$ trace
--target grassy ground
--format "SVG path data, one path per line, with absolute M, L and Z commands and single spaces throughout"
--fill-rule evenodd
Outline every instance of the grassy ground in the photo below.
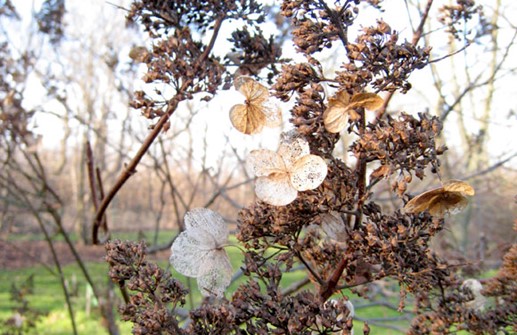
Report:
M 18 304 L 10 300 L 10 292 L 13 284 L 19 287 L 29 276 L 33 275 L 33 294 L 26 296 L 30 307 L 45 314 L 37 324 L 37 334 L 72 334 L 72 329 L 59 279 L 42 266 L 35 266 L 28 268 L 13 270 L 0 270 L 0 321 L 12 316 L 13 310 Z M 74 294 L 72 301 L 79 334 L 108 334 L 100 322 L 100 317 L 95 301 L 88 300 L 88 296 L 91 292 L 77 264 L 63 266 L 65 276 Z M 399 316 L 397 312 L 384 307 L 375 306 L 357 309 L 356 314 L 360 319 L 371 318 L 379 320 Z M 86 267 L 99 287 L 106 287 L 108 267 L 106 263 L 98 262 L 89 262 Z M 241 252 L 236 248 L 227 248 L 235 270 L 243 263 Z M 305 274 L 300 271 L 284 275 L 286 286 L 301 279 Z M 189 285 L 192 289 L 194 305 L 198 304 L 201 298 L 197 290 L 196 284 L 193 280 Z M 372 327 L 372 334 L 401 334 L 389 329 Z M 131 323 L 118 322 L 122 334 L 131 334 Z M 136 239 L 136 233 L 120 233 L 114 234 L 114 238 L 124 239 Z M 165 243 L 174 233 L 166 232 L 159 239 L 159 243 Z M 366 303 L 355 296 L 349 295 L 357 307 Z M 169 266 L 166 258 L 157 262 L 165 269 Z M 358 321 L 354 323 L 357 333 L 361 333 L 362 323 Z M 37 236 L 14 237 L 14 239 L 36 239 Z M 232 292 L 240 284 L 237 282 L 232 284 L 228 291 Z M 187 279 L 171 270 L 174 275 L 182 279 L 187 285 Z M 408 322 L 396 322 L 395 326 L 405 326 Z M 148 239 L 152 238 L 152 234 L 148 234 Z M 392 303 L 397 304 L 398 300 Z

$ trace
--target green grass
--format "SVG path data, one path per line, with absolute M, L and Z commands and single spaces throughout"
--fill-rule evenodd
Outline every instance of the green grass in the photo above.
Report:
M 34 275 L 34 293 L 28 296 L 29 306 L 45 314 L 37 325 L 37 333 L 42 334 L 61 335 L 73 333 L 65 302 L 63 291 L 58 278 L 43 267 L 36 266 L 30 268 L 15 270 L 0 270 L 0 320 L 4 320 L 12 315 L 15 303 L 10 300 L 10 289 L 13 282 L 20 286 L 30 275 Z M 76 322 L 79 334 L 107 334 L 105 328 L 101 325 L 99 312 L 96 306 L 91 306 L 91 311 L 87 315 L 86 300 L 87 284 L 77 264 L 63 266 L 65 277 L 70 284 L 76 277 L 77 287 L 77 294 L 72 299 Z M 106 263 L 98 262 L 87 263 L 88 271 L 99 288 L 105 288 L 108 280 L 107 274 L 108 268 Z M 162 268 L 172 271 L 174 277 L 179 279 L 191 288 L 193 305 L 198 305 L 201 300 L 195 280 L 190 280 L 179 274 L 169 267 L 167 259 L 157 261 Z M 377 318 L 397 316 L 398 313 L 383 307 L 369 307 L 355 311 L 356 315 L 362 318 Z M 238 269 L 242 264 L 242 254 L 238 248 L 227 248 L 234 269 Z M 304 278 L 305 273 L 301 271 L 284 274 L 283 281 L 285 287 Z M 137 233 L 118 233 L 113 236 L 122 240 L 136 239 Z M 399 334 L 399 333 L 382 328 L 371 326 L 373 334 Z M 131 334 L 131 323 L 118 322 L 122 334 Z M 173 236 L 173 232 L 166 232 L 160 239 L 159 243 L 165 243 Z M 244 279 L 240 281 L 231 284 L 227 292 L 233 292 Z M 354 323 L 357 333 L 361 333 L 362 323 L 358 321 Z M 348 296 L 355 302 L 358 298 L 350 292 Z M 190 299 L 188 299 L 186 308 L 190 308 Z M 399 322 L 395 325 L 406 325 L 408 324 Z M 148 238 L 153 234 L 147 234 Z M 395 305 L 399 301 L 394 301 Z

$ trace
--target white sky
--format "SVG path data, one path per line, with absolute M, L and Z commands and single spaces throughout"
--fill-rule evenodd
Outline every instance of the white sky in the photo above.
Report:
M 233 104 L 242 102 L 244 97 L 232 90 L 220 94 L 208 104 L 201 102 L 199 114 L 193 125 L 195 132 L 202 131 L 209 125 L 210 145 L 216 147 L 224 142 L 221 134 L 229 136 L 232 143 L 239 143 L 244 147 L 251 148 L 261 146 L 275 149 L 280 130 L 267 130 L 262 135 L 248 136 L 239 133 L 232 128 L 228 116 L 228 111 Z M 490 128 L 490 150 L 495 161 L 504 154 L 517 150 L 517 137 L 514 133 L 517 128 L 517 117 L 508 117 L 509 110 L 516 110 L 515 100 L 510 98 L 517 95 L 517 86 L 513 84 L 515 79 L 513 74 L 496 83 L 497 90 L 493 103 L 493 111 Z M 68 29 L 75 32 L 74 38 L 80 43 L 82 37 L 80 32 L 84 31 L 86 37 L 88 31 L 98 29 L 99 19 L 105 16 L 112 25 L 124 25 L 125 12 L 116 8 L 103 0 L 87 1 L 66 1 L 70 14 L 67 18 Z M 437 99 L 436 91 L 431 86 L 431 75 L 428 69 L 414 72 L 410 80 L 415 88 L 405 95 L 397 94 L 390 107 L 395 110 L 401 110 L 412 113 L 424 112 L 428 107 L 432 109 Z M 411 39 L 412 32 L 409 26 L 405 10 L 401 13 L 400 8 L 405 8 L 403 0 L 392 0 L 384 2 L 386 10 L 384 17 L 393 29 L 400 32 L 400 40 Z M 63 135 L 62 128 L 56 117 L 40 115 L 37 119 L 39 130 L 43 135 L 44 144 L 48 147 L 55 146 Z M 34 2 L 36 8 L 41 1 L 27 1 L 16 4 L 19 11 L 25 19 L 19 26 L 20 31 L 29 31 L 28 27 L 31 23 L 26 14 Z M 36 106 L 44 100 L 44 92 L 35 79 L 29 82 L 29 88 L 32 100 Z M 473 114 L 474 109 L 483 103 L 482 98 L 463 112 L 473 133 L 477 130 L 476 118 Z M 452 121 L 445 130 L 450 148 L 458 143 L 458 133 Z M 487 56 L 487 52 L 483 50 L 484 46 L 472 46 L 469 52 L 475 51 L 475 56 L 479 58 L 476 64 L 472 59 L 467 60 L 473 69 Z M 500 33 L 501 45 L 509 39 L 514 30 L 508 23 L 502 21 Z M 509 17 L 515 12 L 516 2 L 504 0 L 505 14 Z M 450 62 L 444 61 L 439 64 L 440 73 L 446 74 L 451 73 Z M 373 24 L 378 14 L 361 16 L 368 19 L 360 23 L 364 26 Z M 283 50 L 285 57 L 298 58 L 293 48 L 287 48 Z M 511 56 L 506 68 L 517 68 L 517 57 Z M 447 52 L 437 47 L 433 49 L 433 57 L 441 57 Z M 458 65 L 462 64 L 463 55 L 459 54 L 454 58 Z M 21 47 L 27 41 L 28 37 L 22 34 L 19 42 Z M 48 107 L 59 113 L 63 112 L 50 102 Z M 223 25 L 222 34 L 232 28 L 227 24 Z M 121 50 L 121 55 L 127 55 L 130 45 Z M 287 108 L 284 112 L 286 127 L 289 116 Z M 223 42 L 215 50 L 227 50 Z M 139 36 L 135 34 L 134 44 L 139 44 Z M 437 1 L 434 6 L 436 10 L 443 1 Z M 487 1 L 485 6 L 489 8 L 494 1 Z M 126 3 L 129 1 L 111 1 L 116 4 Z M 143 118 L 135 118 L 142 124 L 146 122 Z M 215 148 L 213 159 L 218 159 Z M 118 108 L 125 109 L 122 101 Z M 142 85 L 136 82 L 135 87 Z M 81 110 L 78 102 L 77 110 Z M 181 107 L 177 114 L 182 113 Z M 451 115 L 451 122 L 455 115 Z M 517 165 L 514 159 L 513 166 Z M 479 71 L 485 71 L 481 67 Z M 105 21 L 99 23 L 104 25 Z

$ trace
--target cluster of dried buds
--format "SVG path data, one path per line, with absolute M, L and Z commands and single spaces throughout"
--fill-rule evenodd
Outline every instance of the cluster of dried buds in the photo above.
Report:
M 202 31 L 217 26 L 221 19 L 241 19 L 251 23 L 249 13 L 258 14 L 260 7 L 253 1 L 233 1 L 225 0 L 210 10 L 200 2 L 193 2 L 189 11 L 185 1 L 167 2 L 140 1 L 133 8 L 132 17 L 140 17 L 152 36 L 159 36 L 159 30 L 175 29 L 142 59 L 149 66 L 149 82 L 168 82 L 180 93 L 179 101 L 199 92 L 214 94 L 218 86 L 228 88 L 228 65 L 238 65 L 234 86 L 246 99 L 230 108 L 230 118 L 235 128 L 246 136 L 260 133 L 264 126 L 281 125 L 280 109 L 270 102 L 271 95 L 285 102 L 295 99 L 290 121 L 296 129 L 283 134 L 278 151 L 256 149 L 248 157 L 247 168 L 256 179 L 255 189 L 258 201 L 240 211 L 236 236 L 244 250 L 243 273 L 247 278 L 228 300 L 223 295 L 230 282 L 231 266 L 226 252 L 228 229 L 221 216 L 207 209 L 195 209 L 185 215 L 186 230 L 179 235 L 172 247 L 171 264 L 181 273 L 196 278 L 201 292 L 207 297 L 202 305 L 190 312 L 190 322 L 186 328 L 177 329 L 177 319 L 157 301 L 153 307 L 160 323 L 179 333 L 194 334 L 308 334 L 351 333 L 353 309 L 342 290 L 349 287 L 359 293 L 373 280 L 395 278 L 401 286 L 401 309 L 408 292 L 424 297 L 435 288 L 456 285 L 447 263 L 430 250 L 430 241 L 445 225 L 443 217 L 464 208 L 475 190 L 463 181 L 450 181 L 409 201 L 406 190 L 414 175 L 422 180 L 426 167 L 437 173 L 445 147 L 438 148 L 435 141 L 442 128 L 440 120 L 422 113 L 415 117 L 404 112 L 396 116 L 380 113 L 369 124 L 365 110 L 374 110 L 383 106 L 382 92 L 409 91 L 409 74 L 428 63 L 429 51 L 408 42 L 399 43 L 397 34 L 384 22 L 362 29 L 354 42 L 349 41 L 348 33 L 360 11 L 361 1 L 344 1 L 333 7 L 323 1 L 283 1 L 281 13 L 292 21 L 295 47 L 306 57 L 306 62 L 283 65 L 270 94 L 268 88 L 251 77 L 270 65 L 269 80 L 277 73 L 273 64 L 281 55 L 272 38 L 260 37 L 261 30 L 236 29 L 230 40 L 235 45 L 224 64 L 205 52 L 207 47 L 195 41 L 183 22 L 198 24 Z M 138 292 L 124 310 L 125 318 L 149 328 L 148 303 L 142 300 L 147 294 L 165 296 L 168 303 L 182 304 L 185 292 L 166 275 L 142 260 L 142 246 L 108 245 L 112 278 Z M 406 203 L 404 208 L 387 213 L 370 197 L 377 182 L 395 175 L 399 176 L 393 188 Z M 315 53 L 341 42 L 347 56 L 332 79 L 325 75 Z M 313 290 L 287 293 L 281 286 L 283 275 L 298 266 L 305 268 Z M 351 166 L 332 155 L 341 132 L 352 134 L 353 142 L 348 148 L 357 158 Z M 138 93 L 134 104 L 148 117 L 161 116 L 156 103 L 143 93 Z M 424 316 L 414 324 L 431 329 Z M 362 1 L 378 9 L 381 1 Z M 367 170 L 375 168 L 368 181 Z M 454 317 L 453 323 L 465 321 Z

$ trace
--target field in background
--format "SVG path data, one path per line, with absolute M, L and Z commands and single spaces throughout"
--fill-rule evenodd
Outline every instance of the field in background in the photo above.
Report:
M 43 334 L 63 335 L 71 333 L 71 326 L 61 286 L 58 277 L 41 264 L 35 263 L 31 266 L 17 269 L 0 269 L 0 322 L 13 315 L 13 309 L 19 305 L 10 300 L 10 293 L 14 284 L 19 288 L 29 277 L 33 275 L 33 292 L 25 296 L 29 303 L 29 307 L 43 314 L 37 325 L 37 332 Z M 62 267 L 72 295 L 72 302 L 75 314 L 79 334 L 107 334 L 106 330 L 100 323 L 101 318 L 97 308 L 97 304 L 77 264 L 71 263 Z M 359 319 L 366 319 L 384 321 L 393 318 L 397 319 L 402 315 L 386 307 L 372 305 L 368 302 L 350 293 L 349 296 L 356 307 L 356 314 Z M 149 257 L 163 268 L 173 271 L 174 277 L 179 279 L 193 291 L 193 305 L 198 305 L 201 299 L 195 280 L 190 280 L 178 274 L 169 266 L 167 261 L 169 252 L 165 251 Z M 107 279 L 108 265 L 101 261 L 88 261 L 85 265 L 96 283 L 104 289 L 107 285 Z M 22 235 L 11 235 L 9 241 L 14 245 L 21 241 L 41 241 L 41 237 L 37 234 L 26 234 Z M 242 263 L 242 256 L 238 248 L 227 248 L 235 272 Z M 305 272 L 295 271 L 284 276 L 284 288 L 303 278 Z M 135 240 L 140 236 L 134 232 L 115 232 L 112 237 L 123 240 Z M 174 231 L 161 231 L 158 240 L 158 244 L 164 244 L 174 235 Z M 377 328 L 371 325 L 376 334 L 399 334 L 401 332 L 385 328 Z M 120 321 L 119 326 L 122 334 L 131 334 L 131 324 Z M 390 324 L 396 327 L 405 327 L 409 321 L 398 320 Z M 232 283 L 227 292 L 233 292 L 245 277 L 241 277 L 237 282 Z M 360 333 L 363 326 L 362 322 L 354 321 L 356 332 Z M 150 231 L 143 234 L 148 242 L 153 236 Z M 390 302 L 394 306 L 398 305 L 398 297 L 393 297 Z M 190 302 L 187 298 L 186 310 L 190 309 Z M 123 302 L 118 295 L 118 303 Z M 50 265 L 50 269 L 56 268 Z

